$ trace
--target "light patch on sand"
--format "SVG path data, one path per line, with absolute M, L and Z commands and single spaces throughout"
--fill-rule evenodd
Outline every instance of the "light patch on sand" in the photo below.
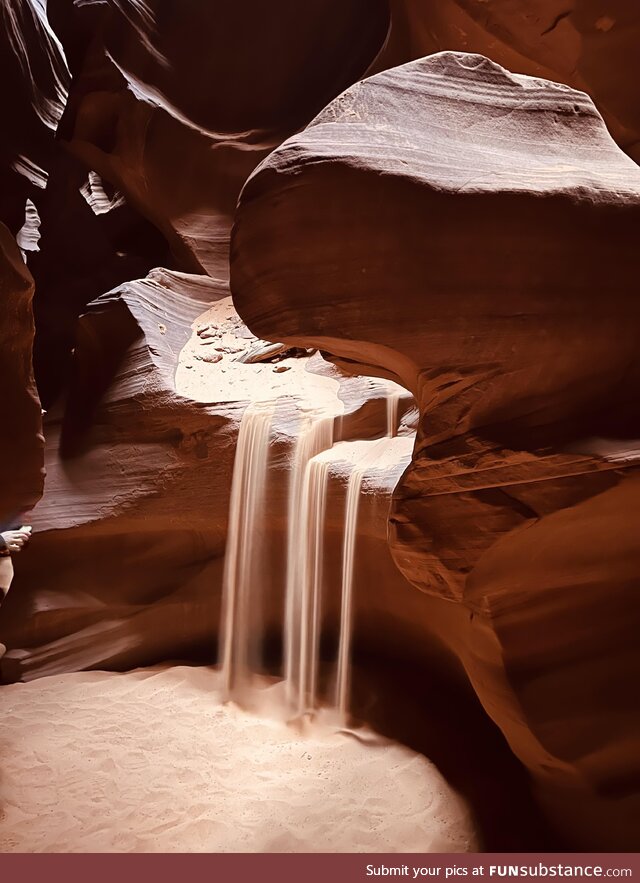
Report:
M 304 736 L 276 721 L 250 715 L 232 706 L 218 704 L 219 674 L 208 668 L 165 667 L 120 674 L 97 672 L 63 675 L 1 688 L 0 852 L 439 852 L 462 852 L 477 846 L 467 808 L 428 760 L 404 747 L 381 739 L 366 729 L 339 733 L 320 728 Z
M 244 362 L 240 360 L 261 345 L 268 347 L 268 342 L 260 341 L 251 333 L 237 313 L 229 296 L 215 303 L 192 324 L 193 333 L 179 354 L 175 377 L 176 391 L 191 400 L 222 407 L 227 403 L 291 402 L 294 408 L 278 408 L 274 420 L 274 430 L 297 436 L 300 430 L 299 418 L 310 415 L 338 417 L 358 410 L 367 402 L 378 398 L 389 401 L 387 410 L 395 414 L 396 420 L 399 402 L 410 394 L 394 381 L 376 377 L 348 376 L 316 352 L 299 350 L 297 356 L 273 355 L 274 361 Z M 393 431 L 412 435 L 414 427 L 407 425 Z
M 237 360 L 258 342 L 250 333 L 236 312 L 230 296 L 217 302 L 194 323 L 194 333 L 181 352 L 176 373 L 176 388 L 178 392 L 196 401 L 211 403 L 242 401 L 249 402 L 275 400 L 283 396 L 292 396 L 313 406 L 318 412 L 339 415 L 344 407 L 338 397 L 339 383 L 337 377 L 326 376 L 308 371 L 309 358 L 285 358 L 276 364 L 271 362 L 244 363 Z
M 398 463 L 402 463 L 406 466 L 409 459 L 415 442 L 413 436 L 397 436 L 393 438 L 385 438 L 370 440 L 345 441 L 336 443 L 333 448 L 318 455 L 321 460 L 330 461 L 336 475 L 342 469 L 345 474 L 349 473 L 354 466 L 361 464 L 371 471 L 386 470 L 394 466 Z

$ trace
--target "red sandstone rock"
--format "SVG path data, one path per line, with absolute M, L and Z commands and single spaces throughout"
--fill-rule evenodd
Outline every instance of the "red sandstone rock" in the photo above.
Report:
M 48 408 L 65 386 L 76 318 L 88 302 L 126 279 L 144 275 L 152 266 L 166 262 L 168 250 L 160 234 L 126 205 L 124 198 L 60 146 L 56 135 L 65 108 L 70 77 L 64 52 L 49 19 L 54 3 L 6 1 L 0 5 L 0 20 L 4 25 L 0 37 L 0 85 L 7 122 L 0 147 L 0 221 L 5 222 L 17 238 L 35 282 L 34 312 L 37 329 L 34 358 L 36 379 L 42 403 Z M 79 36 L 86 43 L 90 36 L 76 34 L 81 16 L 71 16 L 71 31 L 63 30 L 66 45 L 72 45 Z
M 2 466 L 2 478 L 0 482 L 0 530 L 13 525 L 23 512 L 32 508 L 40 497 L 43 481 L 42 463 L 43 457 L 43 442 L 41 432 L 40 406 L 33 379 L 31 360 L 34 329 L 32 310 L 33 280 L 21 257 L 17 244 L 5 226 L 0 223 L 0 372 L 1 384 L 0 425 L 0 462 Z
M 10 651 L 3 662 L 3 676 L 10 679 L 100 666 L 125 667 L 180 654 L 212 637 L 214 625 L 206 587 L 219 581 L 220 556 L 224 547 L 224 519 L 233 452 L 233 433 L 219 431 L 222 421 L 207 409 L 176 394 L 173 377 L 177 355 L 190 336 L 190 325 L 221 292 L 206 278 L 175 277 L 158 270 L 149 279 L 131 283 L 95 302 L 79 324 L 74 363 L 74 376 L 65 409 L 53 409 L 47 416 L 47 483 L 44 498 L 33 514 L 34 536 L 30 547 L 16 563 L 16 582 L 0 612 L 1 629 Z M 186 527 L 184 513 L 189 511 L 203 481 L 219 496 L 217 520 L 194 511 Z M 209 458 L 212 437 L 216 436 L 216 458 Z
M 373 650 L 408 651 L 437 633 L 459 654 L 487 707 L 533 772 L 551 811 L 587 833 L 604 815 L 633 819 L 629 784 L 636 772 L 628 740 L 635 724 L 628 697 L 636 676 L 631 654 L 633 546 L 615 513 L 634 511 L 636 488 L 627 476 L 636 457 L 637 311 L 628 293 L 637 206 L 637 170 L 616 153 L 585 96 L 502 78 L 481 64 L 467 73 L 459 96 L 435 95 L 413 71 L 358 86 L 320 115 L 312 129 L 277 154 L 247 188 L 251 224 L 260 201 L 269 209 L 254 243 L 241 214 L 237 267 L 290 260 L 252 321 L 280 340 L 323 347 L 348 369 L 398 377 L 417 392 L 423 413 L 419 452 L 397 495 L 392 522 L 396 560 L 425 594 L 412 594 L 386 556 L 386 498 L 382 491 L 363 527 L 367 545 L 360 578 L 377 589 L 359 608 L 358 621 Z M 0 51 L 4 106 L 13 123 L 0 153 L 1 215 L 17 233 L 29 194 L 43 217 L 42 254 L 30 257 L 40 307 L 40 385 L 52 401 L 63 384 L 74 318 L 90 298 L 162 260 L 162 241 L 152 243 L 132 205 L 167 237 L 181 266 L 226 279 L 229 230 L 238 192 L 258 161 L 366 69 L 383 42 L 388 17 L 383 2 L 323 3 L 320 25 L 315 4 L 210 6 L 189 2 L 176 21 L 159 3 L 71 4 L 50 0 L 46 6 L 74 75 L 71 100 L 59 133 L 79 160 L 63 160 L 51 136 L 62 111 L 69 74 L 39 6 L 8 1 L 0 9 L 10 34 L 24 37 L 25 52 Z M 189 323 L 222 292 L 203 281 L 157 274 L 95 304 L 81 324 L 69 409 L 51 412 L 48 430 L 49 489 L 36 517 L 37 535 L 18 563 L 19 586 L 0 613 L 0 627 L 12 648 L 6 669 L 22 677 L 94 666 L 125 667 L 177 655 L 208 657 L 216 610 L 231 465 L 242 395 L 224 408 L 180 394 L 173 379 L 176 356 L 189 335 Z M 619 143 L 637 157 L 637 12 L 612 0 L 543 1 L 531 8 L 500 0 L 447 0 L 430 4 L 396 0 L 392 36 L 378 69 L 442 48 L 479 50 L 515 70 L 559 80 L 589 91 Z M 27 506 L 38 496 L 37 416 L 28 365 L 11 357 L 7 372 L 18 370 L 15 429 L 0 442 L 24 467 L 6 483 L 12 506 Z M 105 185 L 104 199 L 130 200 L 100 217 L 79 189 L 88 187 L 82 163 Z M 353 437 L 366 437 L 380 404 L 363 395 L 348 421 Z M 8 313 L 0 334 L 24 355 L 30 348 L 25 322 Z M 206 354 L 205 335 L 187 371 L 212 370 L 226 359 Z M 36 244 L 35 226 L 22 240 Z
M 396 490 L 391 517 L 391 543 L 396 563 L 412 583 L 444 604 L 461 605 L 473 622 L 468 628 L 454 618 L 439 633 L 459 655 L 484 705 L 533 773 L 561 826 L 591 843 L 631 844 L 637 818 L 626 795 L 637 775 L 637 760 L 625 747 L 638 733 L 628 591 L 621 564 L 606 541 L 595 545 L 580 513 L 597 512 L 602 536 L 613 536 L 626 516 L 625 507 L 601 506 L 608 494 L 634 498 L 639 422 L 637 403 L 639 372 L 636 234 L 640 217 L 640 169 L 615 146 L 589 98 L 566 87 L 510 74 L 481 56 L 444 53 L 385 72 L 354 86 L 325 109 L 306 130 L 277 149 L 248 181 L 241 197 L 232 245 L 232 290 L 237 309 L 255 334 L 290 344 L 319 347 L 354 365 L 396 376 L 417 398 L 422 418 L 413 462 Z M 516 589 L 540 541 L 553 536 L 560 511 L 566 512 L 564 535 L 542 593 L 532 578 Z M 579 689 L 597 657 L 600 676 L 617 685 L 615 703 L 607 691 Z M 596 581 L 587 594 L 577 561 L 591 554 Z M 519 673 L 535 661 L 540 680 L 533 690 Z M 494 584 L 489 564 L 495 557 L 510 577 Z M 580 821 L 573 826 L 567 806 L 580 807 Z M 597 752 L 597 770 L 579 758 Z M 570 669 L 560 647 L 574 646 Z M 575 724 L 584 715 L 590 726 Z

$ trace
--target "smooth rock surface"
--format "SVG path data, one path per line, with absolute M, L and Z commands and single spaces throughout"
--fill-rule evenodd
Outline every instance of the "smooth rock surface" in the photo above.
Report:
M 5 0 L 0 6 L 0 96 L 6 120 L 0 145 L 0 220 L 16 235 L 24 220 L 26 198 L 37 199 L 46 186 L 50 161 L 55 152 L 54 134 L 64 110 L 69 83 L 69 73 L 61 46 L 47 18 L 46 4 L 40 0 L 25 2 L 18 0 Z
M 207 459 L 211 439 L 223 421 L 175 393 L 174 376 L 178 353 L 191 334 L 190 325 L 219 293 L 211 281 L 157 271 L 148 279 L 131 283 L 95 302 L 79 323 L 71 387 L 67 400 L 47 414 L 45 430 L 47 479 L 44 497 L 32 516 L 35 536 L 16 562 L 16 580 L 0 611 L 0 627 L 9 652 L 2 662 L 2 675 L 10 680 L 95 666 L 124 667 L 177 655 L 201 641 L 212 643 L 213 621 L 201 599 L 220 565 L 216 559 L 224 550 L 225 482 L 233 461 L 233 435 L 219 434 L 216 458 Z M 191 524 L 184 525 L 184 511 L 189 511 L 204 459 L 209 467 L 199 477 L 220 493 L 219 520 L 194 515 Z
M 633 650 L 635 545 L 627 524 L 635 509 L 638 442 L 637 277 L 638 169 L 617 150 L 584 94 L 506 74 L 480 58 L 444 55 L 358 84 L 322 112 L 321 106 L 362 75 L 443 49 L 479 51 L 510 68 L 588 91 L 617 144 L 638 159 L 638 9 L 626 0 L 437 0 L 394 0 L 388 5 L 381 0 L 311 3 L 183 3 L 178 16 L 160 2 L 80 3 L 6 0 L 0 7 L 0 85 L 8 125 L 0 150 L 0 218 L 18 240 L 36 284 L 36 376 L 47 417 L 49 487 L 35 515 L 35 540 L 17 560 L 17 581 L 0 615 L 0 636 L 11 648 L 3 673 L 8 680 L 95 666 L 126 667 L 175 656 L 212 657 L 231 468 L 238 425 L 256 377 L 279 401 L 269 517 L 275 568 L 281 568 L 286 486 L 280 479 L 305 416 L 286 390 L 311 378 L 299 358 L 259 368 L 234 365 L 235 334 L 249 334 L 231 313 L 204 312 L 227 294 L 229 236 L 238 193 L 253 170 L 283 139 L 321 111 L 313 125 L 272 156 L 245 189 L 233 273 L 248 272 L 235 291 L 253 330 L 277 345 L 321 346 L 347 372 L 380 374 L 411 388 L 422 411 L 415 457 L 397 490 L 390 525 L 394 559 L 421 593 L 395 568 L 386 542 L 389 496 L 408 460 L 407 450 L 366 487 L 356 597 L 361 646 L 379 659 L 410 653 L 426 665 L 444 641 L 467 669 L 484 703 L 536 778 L 550 815 L 583 844 L 628 848 L 633 839 L 636 715 L 631 702 L 638 666 Z M 9 242 L 2 282 L 9 294 L 0 327 L 9 417 L 0 445 L 11 467 L 0 491 L 8 519 L 35 501 L 41 486 L 37 407 L 31 377 L 30 281 Z M 365 439 L 381 434 L 383 389 L 360 379 L 350 384 L 315 357 L 307 363 L 326 378 L 323 401 L 344 402 L 345 462 Z M 338 462 L 331 478 L 328 555 L 339 562 L 345 476 Z M 75 321 L 90 300 L 160 264 L 208 274 L 215 280 L 155 273 L 97 301 L 81 321 L 76 347 Z M 203 338 L 191 325 L 218 321 L 219 340 Z
M 66 388 L 76 320 L 88 302 L 126 280 L 144 275 L 154 266 L 167 263 L 168 248 L 160 233 L 138 214 L 110 184 L 67 152 L 59 136 L 59 127 L 64 128 L 71 77 L 66 50 L 79 42 L 88 45 L 99 31 L 96 20 L 90 33 L 79 34 L 79 16 L 71 16 L 71 33 L 62 29 L 64 47 L 58 36 L 57 3 L 7 1 L 0 5 L 0 86 L 7 123 L 0 148 L 0 221 L 6 224 L 17 239 L 36 284 L 33 305 L 36 327 L 34 369 L 41 402 L 47 409 Z

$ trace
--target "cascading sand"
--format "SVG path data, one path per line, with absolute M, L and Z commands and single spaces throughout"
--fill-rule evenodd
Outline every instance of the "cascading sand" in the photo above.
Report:
M 251 674 L 256 669 L 257 639 L 260 632 L 262 548 L 261 527 L 264 518 L 265 486 L 268 463 L 270 429 L 273 411 L 273 403 L 249 405 L 243 416 L 239 432 L 232 481 L 228 534 L 223 582 L 219 659 L 226 696 L 239 702 L 246 701 L 251 681 Z
M 306 415 L 304 428 L 297 440 L 289 486 L 287 549 L 287 568 L 285 602 L 284 643 L 284 673 L 286 702 L 292 713 L 298 717 L 315 707 L 316 691 L 319 615 L 323 552 L 323 528 L 326 493 L 327 470 L 313 461 L 316 455 L 330 448 L 333 442 L 334 418 L 315 414 Z
M 298 719 L 317 710 L 323 592 L 326 495 L 332 463 L 343 456 L 333 454 L 336 414 L 300 405 L 301 412 L 288 480 L 286 552 L 283 622 L 283 698 L 280 703 L 285 717 Z M 254 403 L 247 408 L 241 422 L 234 465 L 223 589 L 220 663 L 227 696 L 247 707 L 257 707 L 256 692 L 251 686 L 253 675 L 262 670 L 260 655 L 260 613 L 262 606 L 261 574 L 265 568 L 260 529 L 264 515 L 271 428 L 276 402 Z M 329 698 L 338 714 L 336 720 L 345 725 L 348 720 L 354 575 L 360 493 L 364 475 L 382 455 L 390 438 L 396 435 L 400 400 L 408 394 L 402 388 L 390 383 L 384 389 L 385 438 L 363 445 L 361 459 L 353 464 L 347 484 L 344 522 L 338 644 L 333 694 Z

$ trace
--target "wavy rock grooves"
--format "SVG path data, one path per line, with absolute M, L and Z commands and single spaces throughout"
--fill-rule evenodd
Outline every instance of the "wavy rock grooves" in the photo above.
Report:
M 600 841 L 605 817 L 612 848 L 633 842 L 639 801 L 627 783 L 637 780 L 638 760 L 632 749 L 639 725 L 634 696 L 638 674 L 630 576 L 640 557 L 626 525 L 639 503 L 636 474 L 640 425 L 636 393 L 640 369 L 636 334 L 640 305 L 634 293 L 640 213 L 640 170 L 614 143 L 589 97 L 553 82 L 511 74 L 482 56 L 445 52 L 377 75 L 346 90 L 302 132 L 273 152 L 251 176 L 241 195 L 232 242 L 232 294 L 239 313 L 257 336 L 329 351 L 343 366 L 393 377 L 414 393 L 422 415 L 413 460 L 396 490 L 390 519 L 391 545 L 397 565 L 416 587 L 454 610 L 440 636 L 457 652 L 483 703 L 530 771 L 559 828 L 585 843 Z

